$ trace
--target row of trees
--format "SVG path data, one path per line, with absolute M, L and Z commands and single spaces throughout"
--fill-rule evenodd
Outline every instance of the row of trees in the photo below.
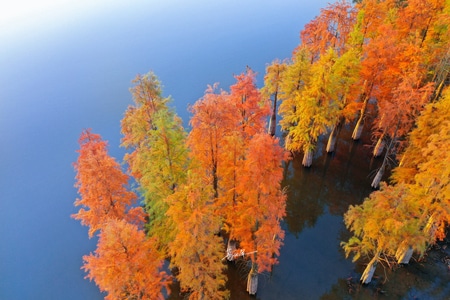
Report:
M 372 193 L 361 205 L 351 206 L 344 217 L 345 223 L 354 235 L 343 246 L 347 254 L 355 254 L 354 261 L 361 257 L 368 257 L 370 261 L 361 278 L 362 283 L 370 283 L 378 262 L 386 262 L 390 267 L 392 263 L 407 264 L 415 252 L 422 256 L 430 245 L 445 238 L 447 226 L 450 222 L 450 156 L 447 150 L 450 139 L 450 89 L 447 89 L 441 99 L 437 102 L 428 104 L 417 121 L 417 126 L 411 133 L 408 146 L 403 153 L 400 165 L 395 169 L 391 178 L 392 184 L 388 185 L 383 182 L 380 190 Z
M 154 299 L 162 296 L 161 289 L 166 288 L 171 278 L 161 270 L 163 258 L 169 260 L 183 291 L 189 294 L 190 299 L 222 299 L 227 297 L 224 259 L 233 260 L 238 256 L 245 256 L 249 263 L 248 290 L 250 294 L 256 294 L 258 274 L 270 270 L 277 260 L 284 235 L 280 223 L 285 213 L 286 196 L 281 187 L 283 173 L 282 164 L 288 157 L 277 139 L 268 133 L 266 121 L 270 113 L 270 103 L 264 99 L 255 84 L 255 74 L 250 68 L 236 78 L 236 82 L 228 92 L 218 90 L 216 86 L 210 86 L 203 97 L 192 106 L 191 132 L 186 135 L 181 120 L 169 106 L 170 99 L 162 96 L 161 86 L 155 75 L 151 73 L 136 78 L 132 90 L 134 104 L 127 109 L 121 123 L 123 137 L 122 144 L 128 151 L 125 157 L 129 173 L 138 184 L 145 205 L 147 238 L 142 230 L 144 215 L 142 208 L 130 206 L 137 196 L 126 189 L 128 178 L 113 159 L 106 154 L 106 143 L 89 131 L 83 132 L 80 142 L 80 156 L 75 166 L 80 197 L 74 204 L 83 207 L 74 217 L 90 227 L 89 236 L 99 231 L 99 244 L 95 253 L 85 257 L 84 270 L 110 298 Z M 128 268 L 117 264 L 116 255 L 127 257 Z M 226 251 L 222 232 L 229 242 Z M 155 274 L 159 275 L 152 281 L 147 279 Z M 137 240 L 129 239 L 132 231 Z
M 286 149 L 295 152 L 303 152 L 303 165 L 308 167 L 312 164 L 313 152 L 320 136 L 329 134 L 327 152 L 335 151 L 336 138 L 342 125 L 348 122 L 356 122 L 352 137 L 356 141 L 361 137 L 367 115 L 371 114 L 375 119 L 371 132 L 375 142 L 373 156 L 381 156 L 386 149 L 383 164 L 372 184 L 374 188 L 378 186 L 388 162 L 388 157 L 404 149 L 404 142 L 423 106 L 432 98 L 437 100 L 448 77 L 448 65 L 450 42 L 449 29 L 449 1 L 428 1 L 364 0 L 354 6 L 345 1 L 339 1 L 327 7 L 301 31 L 301 43 L 294 51 L 291 58 L 282 62 L 276 60 L 267 68 L 264 91 L 273 97 L 275 103 L 281 101 L 279 111 L 282 118 L 280 124 L 286 135 Z

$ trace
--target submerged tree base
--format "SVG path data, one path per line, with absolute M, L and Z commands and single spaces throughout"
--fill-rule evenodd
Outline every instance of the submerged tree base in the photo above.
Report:
M 308 168 L 311 167 L 313 158 L 313 151 L 311 150 L 306 150 L 303 157 L 302 164 L 303 166 Z
M 248 275 L 247 282 L 247 291 L 250 295 L 254 295 L 257 293 L 258 283 L 258 273 L 251 271 L 250 272 Z
M 396 252 L 395 256 L 398 264 L 408 264 L 413 254 L 413 250 L 412 247 L 408 246 L 401 246 L 403 247 L 399 247 L 399 248 Z
M 366 284 L 370 283 L 372 279 L 376 269 L 378 261 L 378 256 L 376 255 L 369 263 L 365 269 L 360 279 L 360 281 L 362 284 Z

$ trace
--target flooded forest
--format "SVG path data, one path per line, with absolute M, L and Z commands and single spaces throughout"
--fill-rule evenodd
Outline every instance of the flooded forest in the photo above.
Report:
M 300 41 L 290 57 L 269 61 L 262 82 L 257 82 L 257 74 L 246 65 L 230 87 L 223 87 L 218 83 L 210 83 L 201 98 L 189 107 L 190 118 L 185 127 L 174 107 L 174 100 L 167 96 L 156 73 L 137 74 L 130 89 L 133 102 L 126 110 L 121 121 L 122 145 L 126 153 L 121 161 L 109 155 L 107 141 L 90 129 L 82 131 L 79 141 L 78 158 L 74 165 L 79 198 L 74 201 L 79 211 L 71 216 L 89 228 L 89 237 L 98 236 L 97 250 L 83 257 L 83 269 L 108 299 L 334 299 L 378 297 L 427 297 L 442 300 L 450 295 L 448 280 L 449 258 L 447 232 L 450 216 L 450 156 L 447 151 L 450 141 L 450 1 L 364 0 L 353 3 L 341 0 L 327 6 L 299 32 Z

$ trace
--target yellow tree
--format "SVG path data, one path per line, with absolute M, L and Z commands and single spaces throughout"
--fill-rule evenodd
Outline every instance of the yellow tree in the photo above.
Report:
M 443 97 L 438 102 L 427 105 L 422 114 L 418 119 L 416 128 L 411 133 L 408 146 L 402 155 L 400 166 L 393 171 L 392 180 L 396 183 L 408 183 L 417 195 L 415 199 L 427 213 L 427 221 L 424 227 L 425 234 L 429 239 L 430 243 L 434 243 L 438 239 L 445 237 L 445 229 L 450 220 L 450 190 L 448 176 L 449 172 L 448 163 L 450 158 L 445 149 L 449 146 L 449 132 L 450 124 L 448 120 L 450 115 L 450 92 L 448 89 L 443 93 Z
M 336 124 L 339 118 L 339 105 L 334 95 L 334 91 L 337 85 L 337 81 L 333 69 L 336 58 L 335 52 L 330 48 L 325 55 L 321 56 L 319 60 L 310 67 L 308 80 L 305 83 L 301 90 L 296 90 L 291 101 L 284 101 L 282 105 L 290 102 L 294 105 L 290 107 L 284 106 L 282 111 L 288 118 L 282 122 L 283 129 L 287 131 L 286 146 L 287 149 L 294 152 L 303 150 L 304 154 L 302 164 L 306 167 L 311 166 L 312 162 L 314 148 L 320 135 L 327 132 L 329 128 Z
M 266 73 L 264 79 L 264 86 L 262 90 L 263 96 L 269 98 L 273 98 L 271 115 L 269 123 L 269 127 L 268 132 L 274 137 L 276 132 L 276 127 L 277 105 L 281 91 L 282 76 L 285 70 L 286 70 L 287 64 L 278 60 L 274 60 L 271 64 L 266 67 Z
M 344 216 L 344 222 L 353 235 L 348 242 L 341 243 L 347 255 L 354 254 L 353 262 L 357 260 L 361 257 L 368 257 L 370 260 L 361 277 L 361 282 L 366 284 L 371 281 L 378 263 L 383 261 L 390 265 L 395 257 L 402 262 L 409 249 L 422 253 L 426 250 L 427 241 L 421 230 L 423 223 L 420 205 L 416 201 L 411 201 L 410 196 L 409 187 L 405 185 L 388 186 L 383 183 L 380 190 L 372 193 L 361 205 L 351 206 Z
M 175 193 L 169 197 L 171 205 L 167 212 L 177 225 L 175 237 L 170 246 L 171 264 L 178 269 L 177 277 L 183 292 L 187 293 L 190 299 L 224 299 L 228 297 L 228 293 L 225 289 L 226 277 L 223 273 L 225 266 L 221 260 L 223 246 L 222 239 L 216 233 L 222 222 L 221 217 L 217 214 L 216 203 L 212 186 L 205 182 L 204 171 L 199 167 L 192 167 L 188 174 L 187 182 L 179 187 Z
M 75 219 L 80 220 L 82 224 L 90 227 L 88 232 L 90 238 L 99 230 L 111 219 L 124 219 L 131 223 L 140 222 L 144 220 L 144 213 L 141 207 L 131 207 L 137 201 L 137 196 L 132 192 L 127 189 L 129 178 L 121 169 L 120 165 L 107 153 L 107 142 L 102 140 L 100 135 L 92 133 L 91 130 L 84 130 L 79 138 L 80 149 L 78 150 L 79 156 L 74 166 L 76 171 L 76 185 L 80 198 L 76 199 L 74 206 L 82 206 L 76 214 L 71 215 Z

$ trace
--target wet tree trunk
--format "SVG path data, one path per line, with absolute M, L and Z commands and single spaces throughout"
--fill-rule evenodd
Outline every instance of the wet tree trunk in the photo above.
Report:
M 227 244 L 226 257 L 228 261 L 234 261 L 234 254 L 236 250 L 236 241 L 230 239 Z
M 412 256 L 413 252 L 413 251 L 412 247 L 406 244 L 399 247 L 396 252 L 395 257 L 397 261 L 398 264 L 408 264 Z
M 381 166 L 377 172 L 376 175 L 373 180 L 371 184 L 371 187 L 375 189 L 377 189 L 378 188 L 385 171 L 386 165 L 386 160 L 383 160 L 383 162 Z
M 252 267 L 248 275 L 247 280 L 247 291 L 250 295 L 254 295 L 257 293 L 258 281 L 258 274 L 256 270 L 256 263 L 252 263 Z
M 332 130 L 329 137 L 326 149 L 327 153 L 331 153 L 335 151 L 335 147 L 338 133 L 339 130 L 338 129 L 339 125 L 335 125 Z
M 313 158 L 313 151 L 312 149 L 309 149 L 305 150 L 303 158 L 302 163 L 303 166 L 308 168 L 311 167 Z
M 426 225 L 425 225 L 424 229 L 423 229 L 426 236 L 432 243 L 435 239 L 435 237 L 437 226 L 436 226 L 434 214 L 429 217 L 429 218 Z
M 355 140 L 355 141 L 360 139 L 364 125 L 364 121 L 363 120 L 364 116 L 361 112 L 361 114 L 355 126 L 354 130 L 352 134 L 352 139 Z
M 370 283 L 372 279 L 378 263 L 379 257 L 380 252 L 377 252 L 376 254 L 369 263 L 365 269 L 360 279 L 360 281 L 362 284 L 366 284 Z
M 383 152 L 385 145 L 385 143 L 383 139 L 383 134 L 378 140 L 376 145 L 373 151 L 373 156 L 376 157 L 380 157 Z
M 396 140 L 396 134 L 398 130 L 400 123 L 400 119 L 397 123 L 397 126 L 395 130 L 394 135 L 391 140 L 387 148 L 384 156 L 382 165 L 381 166 L 371 184 L 372 188 L 376 189 L 378 188 L 385 171 L 388 160 L 389 154 Z
M 369 97 L 365 95 L 363 105 L 360 111 L 360 115 L 356 124 L 354 130 L 352 134 L 352 139 L 355 140 L 359 140 L 361 136 L 364 126 L 365 113 L 366 111 Z
M 355 140 L 359 140 L 361 136 L 364 125 L 364 123 L 365 115 L 370 94 L 372 87 L 372 83 L 370 86 L 369 91 L 367 91 L 367 82 L 365 82 L 364 85 L 364 93 L 360 96 L 364 99 L 363 102 L 362 108 L 361 108 L 359 117 L 352 134 L 352 139 Z
M 275 136 L 276 130 L 276 120 L 277 102 L 277 92 L 274 93 L 274 97 L 272 113 L 269 123 L 269 133 L 271 136 Z

